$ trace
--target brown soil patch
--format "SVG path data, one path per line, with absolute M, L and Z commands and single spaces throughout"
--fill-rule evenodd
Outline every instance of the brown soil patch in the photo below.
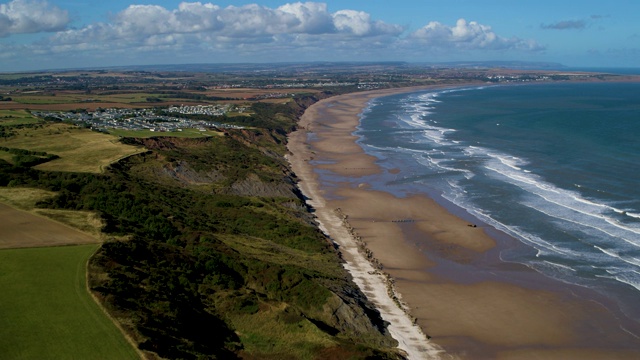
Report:
M 56 246 L 98 243 L 97 239 L 86 234 L 43 217 L 38 216 L 0 203 L 0 245 L 0 249 L 15 248 Z

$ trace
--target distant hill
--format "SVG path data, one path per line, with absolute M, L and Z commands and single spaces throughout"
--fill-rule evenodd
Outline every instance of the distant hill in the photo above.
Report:
M 169 72 L 222 73 L 260 73 L 272 71 L 277 72 L 294 72 L 315 71 L 323 69 L 334 71 L 344 71 L 356 69 L 386 70 L 418 68 L 489 68 L 526 69 L 565 69 L 564 65 L 558 63 L 517 61 L 469 61 L 447 62 L 417 63 L 400 61 L 376 62 L 333 62 L 319 61 L 317 62 L 290 62 L 268 63 L 218 63 L 135 65 L 93 68 L 71 69 L 64 69 L 69 71 L 76 70 L 136 71 L 157 72 Z

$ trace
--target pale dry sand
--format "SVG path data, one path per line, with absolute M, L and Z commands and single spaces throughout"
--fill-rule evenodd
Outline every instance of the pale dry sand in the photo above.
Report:
M 570 291 L 560 291 L 561 286 L 523 267 L 487 260 L 497 242 L 485 233 L 483 225 L 472 227 L 465 221 L 452 214 L 428 197 L 418 195 L 399 198 L 389 193 L 373 189 L 358 178 L 383 173 L 373 156 L 365 154 L 352 134 L 359 122 L 358 115 L 370 99 L 392 93 L 412 91 L 416 89 L 397 89 L 344 95 L 323 100 L 309 108 L 302 117 L 299 128 L 289 139 L 290 162 L 300 181 L 299 186 L 313 207 L 323 230 L 340 246 L 355 281 L 391 324 L 389 330 L 412 359 L 454 358 L 549 359 L 597 358 L 638 358 L 640 340 L 622 331 L 609 311 L 594 301 L 583 301 Z M 404 306 L 415 317 L 420 328 L 412 326 L 411 317 L 398 307 L 387 293 L 386 278 L 375 271 L 363 251 L 358 251 L 357 238 L 362 240 L 386 273 L 395 281 L 395 287 Z M 350 179 L 341 183 L 320 184 L 316 170 L 326 171 Z M 447 263 L 457 270 L 450 276 L 434 270 L 438 264 L 446 270 Z M 477 263 L 483 263 L 489 270 L 474 272 Z M 461 275 L 460 265 L 471 273 Z M 313 134 L 313 141 L 308 141 L 308 133 Z M 315 166 L 308 161 L 319 160 Z M 432 336 L 431 342 L 425 334 Z

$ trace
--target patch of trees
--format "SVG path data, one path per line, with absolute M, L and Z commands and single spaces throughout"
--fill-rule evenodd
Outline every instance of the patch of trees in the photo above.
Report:
M 253 127 L 274 130 L 281 134 L 286 134 L 295 130 L 298 116 L 309 106 L 319 99 L 312 96 L 297 96 L 290 102 L 283 104 L 279 104 L 258 102 L 254 102 L 250 108 L 254 115 L 248 116 L 244 116 L 230 117 L 226 119 L 226 123 L 248 127 Z
M 5 126 L 0 126 L 0 138 L 7 138 L 11 137 L 15 135 L 15 132 L 11 130 L 11 127 Z
M 35 151 L 31 151 L 23 149 L 3 147 L 0 147 L 0 151 L 4 151 L 13 154 L 12 161 L 15 166 L 20 167 L 29 167 L 38 165 L 49 161 L 54 160 L 59 158 L 59 156 L 54 154 L 49 154 L 45 152 Z

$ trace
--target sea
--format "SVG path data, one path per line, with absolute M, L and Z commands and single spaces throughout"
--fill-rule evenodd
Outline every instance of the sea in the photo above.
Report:
M 379 165 L 388 170 L 400 169 L 387 172 L 380 186 L 396 195 L 427 194 L 442 204 L 462 209 L 468 217 L 488 225 L 517 240 L 517 246 L 504 248 L 499 254 L 501 261 L 523 264 L 550 278 L 593 290 L 609 299 L 631 320 L 640 323 L 640 184 L 640 83 L 624 82 L 552 83 L 518 85 L 476 86 L 426 91 L 382 97 L 372 100 L 360 115 L 362 120 L 355 134 L 359 136 L 358 142 L 366 152 L 377 157 Z

